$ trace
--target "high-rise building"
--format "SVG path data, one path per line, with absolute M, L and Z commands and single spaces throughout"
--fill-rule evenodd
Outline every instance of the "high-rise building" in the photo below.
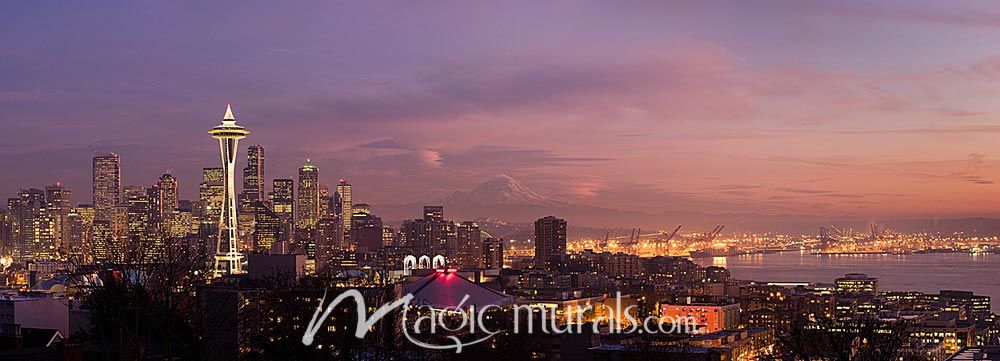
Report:
M 444 221 L 444 206 L 423 206 L 423 219 L 429 222 L 439 222 Z
M 503 268 L 504 258 L 504 242 L 502 239 L 486 238 L 483 242 L 482 248 L 483 254 L 483 267 L 489 269 L 496 269 Z
M 12 198 L 8 198 L 5 212 L 4 235 L 4 248 L 0 254 L 0 256 L 16 256 L 18 253 L 18 245 L 20 241 L 19 234 L 20 228 L 20 197 L 16 197 Z
M 455 255 L 457 247 L 457 224 L 446 219 L 441 221 L 434 221 L 428 222 L 430 226 L 430 235 L 431 239 L 430 244 L 430 254 L 437 254 L 442 255 L 451 260 Z
M 162 175 L 157 182 L 157 204 L 159 208 L 157 212 L 160 216 L 165 218 L 175 210 L 178 206 L 178 183 L 175 177 L 171 174 L 167 173 Z
M 567 224 L 565 220 L 557 218 L 553 216 L 548 216 L 537 220 L 534 225 L 535 233 L 534 246 L 535 244 L 535 268 L 543 270 L 556 270 L 562 263 L 566 255 L 567 229 Z
M 198 232 L 199 225 L 194 216 L 194 206 L 191 201 L 179 201 L 177 209 L 172 212 L 163 220 L 165 226 L 161 230 L 167 238 L 179 239 Z
M 215 167 L 204 168 L 202 174 L 202 181 L 199 186 L 200 216 L 202 222 L 213 224 L 218 224 L 224 201 L 225 186 L 224 181 L 224 172 L 223 168 Z
M 64 187 L 59 183 L 45 187 L 46 208 L 51 222 L 53 237 L 56 243 L 55 246 L 57 250 L 63 250 L 68 247 L 69 241 L 69 224 L 67 218 L 72 210 L 71 193 L 70 189 Z
M 154 260 L 161 255 L 163 243 L 158 235 L 154 214 L 156 208 L 150 201 L 155 198 L 158 192 L 154 189 L 143 192 L 126 192 L 127 196 L 125 200 L 127 240 L 122 243 L 124 254 L 127 255 L 126 261 L 135 261 L 134 257 L 141 257 L 148 260 Z
M 449 259 L 453 257 L 456 249 L 457 231 L 457 225 L 451 221 L 445 220 L 443 206 L 423 206 L 423 219 L 427 224 L 430 239 L 429 239 L 427 247 L 428 254 L 440 254 Z
M 433 252 L 431 245 L 430 222 L 423 219 L 415 219 L 413 220 L 405 220 L 400 227 L 400 232 L 399 236 L 401 245 L 406 247 L 412 250 L 413 254 L 420 255 L 431 255 Z
M 105 220 L 110 219 L 112 209 L 122 201 L 122 191 L 121 164 L 119 155 L 114 153 L 100 155 L 94 156 L 92 160 L 92 183 L 93 203 L 95 210 L 95 218 Z
M 272 183 L 272 191 L 270 198 L 272 210 L 279 218 L 282 225 L 281 241 L 289 241 L 294 233 L 294 181 L 291 179 L 274 179 Z
M 240 199 L 240 209 L 248 213 L 255 210 L 255 202 L 261 201 L 265 201 L 264 170 L 264 151 L 262 146 L 258 145 L 253 145 L 248 147 L 247 154 L 247 165 L 243 171 L 243 187 Z
M 93 224 L 92 238 L 92 242 L 90 251 L 94 260 L 98 262 L 106 262 L 117 261 L 113 256 L 121 254 L 116 248 L 117 242 L 113 234 L 113 228 L 110 220 L 95 220 Z
M 18 215 L 15 246 L 14 246 L 18 261 L 34 261 L 50 259 L 54 259 L 56 255 L 56 242 L 49 211 L 48 213 L 44 190 L 32 189 L 20 190 L 18 202 L 8 202 L 14 204 Z
M 113 253 L 111 256 L 116 259 L 120 259 L 119 257 L 124 250 L 124 245 L 126 244 L 129 237 L 129 231 L 128 227 L 129 223 L 128 218 L 129 205 L 122 203 L 113 208 L 109 224 L 112 241 L 114 243 L 114 247 L 108 247 Z
M 303 166 L 299 170 L 298 174 L 299 180 L 297 205 L 295 214 L 296 218 L 296 226 L 301 229 L 305 229 L 314 228 L 319 218 L 320 213 L 319 182 L 318 168 L 312 164 L 311 160 L 307 159 Z
M 332 203 L 335 202 L 336 196 L 331 196 L 330 191 L 328 186 L 320 183 L 319 190 L 319 217 L 321 218 L 327 214 L 331 214 L 335 216 L 335 217 L 339 216 L 339 212 L 330 212 Z
M 383 226 L 382 235 L 382 242 L 383 246 L 399 246 L 395 229 L 389 226 Z
M 237 124 L 231 109 L 227 104 L 227 109 L 221 124 L 213 128 L 209 132 L 213 139 L 219 139 L 225 180 L 224 199 L 219 225 L 219 236 L 215 256 L 215 271 L 219 274 L 242 274 L 242 256 L 238 251 L 236 202 L 234 172 L 238 149 L 238 141 L 246 137 L 250 132 L 243 127 Z
M 0 211 L 0 257 L 3 257 L 11 255 L 14 241 L 12 217 L 10 213 L 10 209 Z
M 483 260 L 483 256 L 481 232 L 479 226 L 474 222 L 466 221 L 457 225 L 456 248 L 455 246 L 453 257 L 449 260 L 449 264 L 455 264 L 461 267 L 470 268 L 482 268 Z
M 92 261 L 92 252 L 93 224 L 95 217 L 95 211 L 92 205 L 86 204 L 81 204 L 76 207 L 74 207 L 69 215 L 69 252 L 76 255 L 87 255 L 85 261 Z
M 350 240 L 355 245 L 358 252 L 364 252 L 371 253 L 375 252 L 384 245 L 383 240 L 383 223 L 380 217 L 371 214 L 370 207 L 366 204 L 357 204 L 352 207 L 356 211 L 352 216 L 352 226 L 350 232 Z
M 343 244 L 344 233 L 342 229 L 342 223 L 336 215 L 332 214 L 327 214 L 319 219 L 315 228 L 315 241 L 310 243 L 314 248 L 315 271 L 319 274 L 329 274 L 332 270 L 332 265 L 333 255 L 346 247 Z M 309 256 L 307 251 L 307 258 Z
M 340 179 L 337 188 L 337 192 L 340 210 L 340 218 L 343 222 L 343 231 L 349 234 L 352 226 L 353 205 L 352 200 L 352 190 L 351 185 L 344 179 Z
M 272 245 L 282 239 L 281 234 L 283 230 L 282 221 L 278 214 L 276 213 L 261 200 L 255 203 L 253 240 L 254 242 L 253 249 L 258 252 L 266 253 L 270 253 Z

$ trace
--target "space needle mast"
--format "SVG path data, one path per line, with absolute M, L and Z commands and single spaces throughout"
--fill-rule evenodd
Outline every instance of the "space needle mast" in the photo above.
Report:
M 242 257 L 237 247 L 237 224 L 234 171 L 238 148 L 238 141 L 246 137 L 250 132 L 236 123 L 231 107 L 227 104 L 227 109 L 221 124 L 211 129 L 209 133 L 213 138 L 219 140 L 222 161 L 225 181 L 224 200 L 219 221 L 219 234 L 215 250 L 214 265 L 215 275 L 220 276 L 226 274 L 242 274 Z

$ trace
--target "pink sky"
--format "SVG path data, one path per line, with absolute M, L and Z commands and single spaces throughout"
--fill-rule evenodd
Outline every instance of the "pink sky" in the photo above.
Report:
M 89 158 L 94 152 L 117 151 L 123 155 L 126 184 L 150 185 L 165 170 L 177 174 L 185 197 L 194 198 L 199 169 L 217 163 L 217 147 L 204 131 L 216 124 L 230 102 L 240 122 L 254 132 L 246 141 L 265 145 L 268 178 L 291 176 L 306 157 L 314 159 L 326 184 L 344 176 L 354 182 L 358 199 L 375 205 L 434 200 L 471 187 L 498 173 L 509 174 L 541 193 L 571 202 L 650 211 L 691 210 L 710 212 L 805 213 L 870 217 L 1000 215 L 997 209 L 1000 149 L 1000 8 L 991 2 L 860 2 L 765 1 L 672 3 L 507 2 L 491 5 L 447 1 L 414 9 L 400 3 L 262 5 L 242 3 L 127 5 L 104 8 L 89 5 L 24 3 L 0 13 L 0 57 L 0 123 L 6 135 L 0 147 L 0 188 L 9 198 L 19 189 L 62 181 L 77 191 L 76 202 L 89 200 Z

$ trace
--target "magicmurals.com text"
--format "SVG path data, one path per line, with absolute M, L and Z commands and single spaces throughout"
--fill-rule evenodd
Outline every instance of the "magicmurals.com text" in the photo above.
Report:
M 508 309 L 512 314 L 512 326 L 504 329 L 514 333 L 541 334 L 566 334 L 581 333 L 589 326 L 595 334 L 605 327 L 605 332 L 626 334 L 637 333 L 651 334 L 694 333 L 697 329 L 697 321 L 692 317 L 669 317 L 649 316 L 640 320 L 636 316 L 639 305 L 633 304 L 623 307 L 621 293 L 616 293 L 613 307 L 606 304 L 598 306 L 570 306 L 561 309 L 528 305 L 502 306 L 492 304 L 477 308 L 464 306 L 470 297 L 466 295 L 458 305 L 446 308 L 437 308 L 425 305 L 410 305 L 415 295 L 407 294 L 396 300 L 382 305 L 369 316 L 363 295 L 356 288 L 343 292 L 327 304 L 325 291 L 302 338 L 303 345 L 310 346 L 314 342 L 316 334 L 337 306 L 350 297 L 355 303 L 358 317 L 354 332 L 355 337 L 363 339 L 377 322 L 395 310 L 401 311 L 400 326 L 406 339 L 413 344 L 426 349 L 462 351 L 463 347 L 477 344 L 490 339 L 502 331 L 497 327 L 489 328 L 486 321 L 491 313 Z M 600 314 L 584 323 L 586 315 Z M 427 342 L 428 336 L 434 336 L 438 342 Z

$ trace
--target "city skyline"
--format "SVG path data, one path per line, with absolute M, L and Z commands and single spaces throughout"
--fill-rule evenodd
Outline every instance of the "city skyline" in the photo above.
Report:
M 111 151 L 121 155 L 123 185 L 148 185 L 168 170 L 179 179 L 181 198 L 194 199 L 199 170 L 214 165 L 213 148 L 198 136 L 221 104 L 234 103 L 257 135 L 251 143 L 268 148 L 268 178 L 291 178 L 307 158 L 331 176 L 323 182 L 332 187 L 338 177 L 359 185 L 356 197 L 377 205 L 432 202 L 501 174 L 509 174 L 547 196 L 573 203 L 656 213 L 673 210 L 715 213 L 814 214 L 860 217 L 948 217 L 1000 215 L 984 200 L 996 198 L 996 107 L 989 98 L 996 92 L 997 56 L 990 45 L 998 33 L 992 10 L 972 2 L 943 8 L 935 3 L 825 4 L 776 2 L 765 12 L 745 4 L 656 5 L 610 11 L 599 4 L 547 4 L 528 11 L 514 5 L 456 4 L 433 6 L 419 16 L 403 18 L 385 4 L 325 5 L 321 8 L 282 7 L 282 14 L 308 20 L 284 24 L 285 30 L 262 33 L 246 24 L 269 23 L 267 8 L 218 4 L 194 11 L 179 3 L 145 8 L 60 5 L 78 16 L 63 18 L 44 4 L 16 4 L 2 15 L 6 80 L 0 94 L 5 110 L 0 122 L 15 138 L 4 144 L 0 167 L 19 170 L 0 175 L 0 191 L 11 196 L 26 186 L 41 187 L 59 182 L 74 190 L 78 201 L 89 197 L 88 158 Z M 192 24 L 189 31 L 149 19 L 160 12 Z M 369 14 L 386 22 L 349 21 L 343 14 Z M 219 17 L 233 20 L 225 29 L 212 25 Z M 466 49 L 459 58 L 440 54 L 457 48 Z M 87 29 L 86 37 L 68 36 L 76 28 Z M 707 25 L 721 21 L 730 25 L 724 31 Z M 515 28 L 498 16 L 519 19 Z M 40 28 L 58 20 L 59 28 Z

